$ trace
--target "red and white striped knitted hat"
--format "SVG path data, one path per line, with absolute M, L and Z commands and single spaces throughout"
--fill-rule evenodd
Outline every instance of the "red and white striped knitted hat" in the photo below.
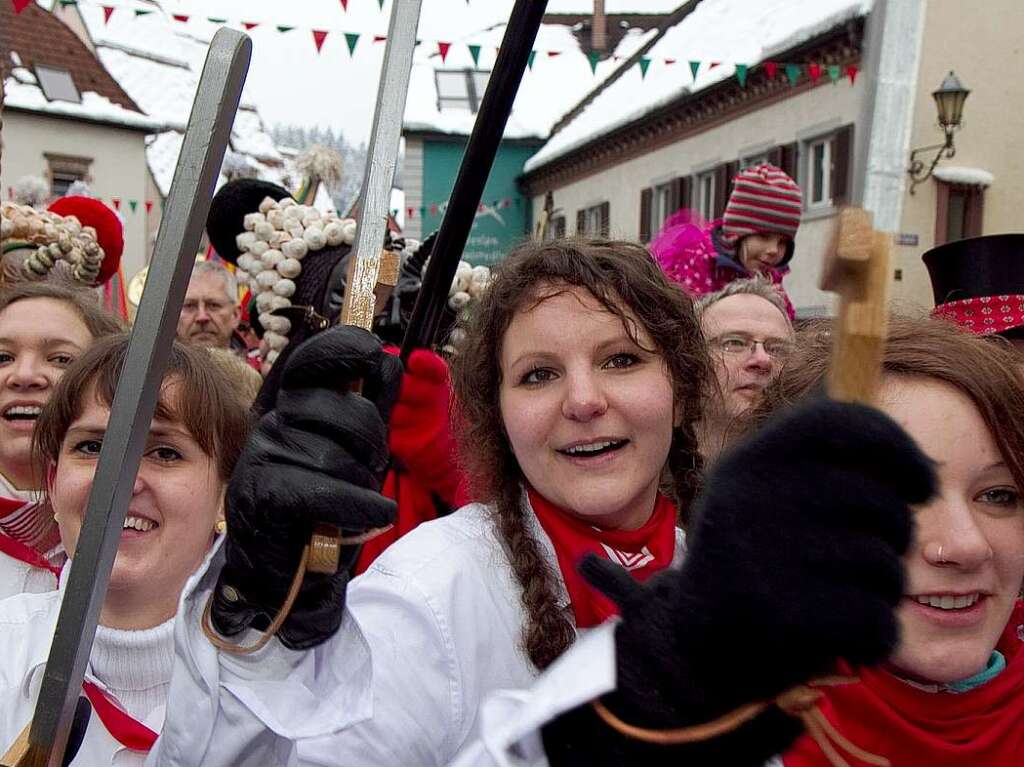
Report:
M 723 235 L 734 243 L 748 234 L 779 233 L 793 239 L 799 227 L 802 208 L 802 196 L 800 187 L 781 169 L 771 164 L 763 164 L 745 169 L 735 177 L 734 186 L 723 216 Z

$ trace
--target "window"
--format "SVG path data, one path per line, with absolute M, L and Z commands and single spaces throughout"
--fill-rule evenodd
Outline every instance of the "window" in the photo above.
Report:
M 831 187 L 831 152 L 829 139 L 822 139 L 809 143 L 809 157 L 807 203 L 808 208 L 828 207 L 832 204 L 830 191 Z
M 463 70 L 435 70 L 436 83 L 438 98 L 438 108 L 441 112 L 446 109 L 465 109 L 473 113 L 477 112 L 491 72 L 471 69 Z
M 681 176 L 641 190 L 639 232 L 641 242 L 648 242 L 660 232 L 667 218 L 677 211 L 690 206 L 690 177 Z
M 50 179 L 52 196 L 59 197 L 64 195 L 75 181 L 89 181 L 89 171 L 92 160 L 89 158 L 43 153 L 48 165 L 48 174 Z
M 710 221 L 715 217 L 715 213 L 716 171 L 712 170 L 698 175 L 696 179 L 696 208 L 699 213 L 705 220 Z
M 51 101 L 58 100 L 80 103 L 81 99 L 79 92 L 69 72 L 65 69 L 36 65 L 35 72 L 40 86 L 47 99 Z
M 771 162 L 771 159 L 768 152 L 765 152 L 749 156 L 742 159 L 739 164 L 740 170 L 751 167 L 753 167 Z
M 592 237 L 607 237 L 609 232 L 610 206 L 606 201 L 577 211 L 577 234 Z
M 938 181 L 935 239 L 935 245 L 982 235 L 984 187 L 947 183 Z
M 564 215 L 559 215 L 550 217 L 546 232 L 548 239 L 558 239 L 566 237 L 566 219 Z

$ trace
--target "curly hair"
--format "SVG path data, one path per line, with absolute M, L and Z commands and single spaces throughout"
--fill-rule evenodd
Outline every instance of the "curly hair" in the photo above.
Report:
M 641 328 L 650 337 L 669 370 L 680 425 L 674 430 L 663 476 L 663 491 L 672 496 L 682 511 L 698 491 L 702 466 L 697 447 L 696 427 L 710 371 L 710 363 L 691 299 L 666 278 L 647 250 L 636 243 L 604 240 L 560 239 L 518 245 L 494 270 L 490 285 L 466 320 L 467 341 L 452 361 L 452 374 L 460 424 L 460 454 L 475 498 L 493 506 L 494 523 L 508 554 L 513 571 L 520 586 L 527 620 L 523 630 L 523 646 L 533 665 L 543 670 L 574 642 L 576 626 L 557 603 L 558 581 L 528 526 L 522 496 L 525 477 L 509 442 L 500 412 L 501 352 L 506 329 L 524 306 L 536 304 L 545 286 L 585 288 L 607 311 L 618 317 L 631 338 L 636 342 Z

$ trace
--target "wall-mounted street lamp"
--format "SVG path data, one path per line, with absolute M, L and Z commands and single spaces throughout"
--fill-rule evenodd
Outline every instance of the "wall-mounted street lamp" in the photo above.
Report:
M 953 71 L 951 70 L 938 89 L 932 93 L 936 103 L 938 114 L 938 122 L 945 135 L 945 142 L 912 150 L 908 172 L 912 180 L 909 192 L 913 195 L 916 186 L 929 178 L 942 157 L 951 158 L 955 155 L 954 133 L 961 125 L 963 106 L 970 91 L 964 87 Z M 926 169 L 924 160 L 918 159 L 918 154 L 938 150 Z

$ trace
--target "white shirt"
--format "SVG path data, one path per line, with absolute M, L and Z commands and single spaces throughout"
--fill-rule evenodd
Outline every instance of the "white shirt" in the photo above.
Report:
M 428 767 L 452 764 L 458 757 L 473 753 L 482 728 L 481 705 L 496 690 L 529 688 L 538 675 L 519 645 L 525 618 L 519 587 L 485 506 L 474 504 L 444 518 L 421 525 L 387 549 L 366 572 L 348 586 L 346 612 L 339 632 L 310 652 L 290 652 L 276 640 L 249 656 L 218 653 L 201 632 L 198 619 L 216 581 L 217 564 L 186 594 L 176 627 L 177 658 L 164 729 L 147 764 L 180 767 L 188 765 L 336 765 Z M 530 510 L 526 516 L 550 566 L 559 573 L 553 547 Z M 682 532 L 677 532 L 677 564 L 683 549 Z M 570 609 L 563 585 L 560 600 L 565 609 Z

